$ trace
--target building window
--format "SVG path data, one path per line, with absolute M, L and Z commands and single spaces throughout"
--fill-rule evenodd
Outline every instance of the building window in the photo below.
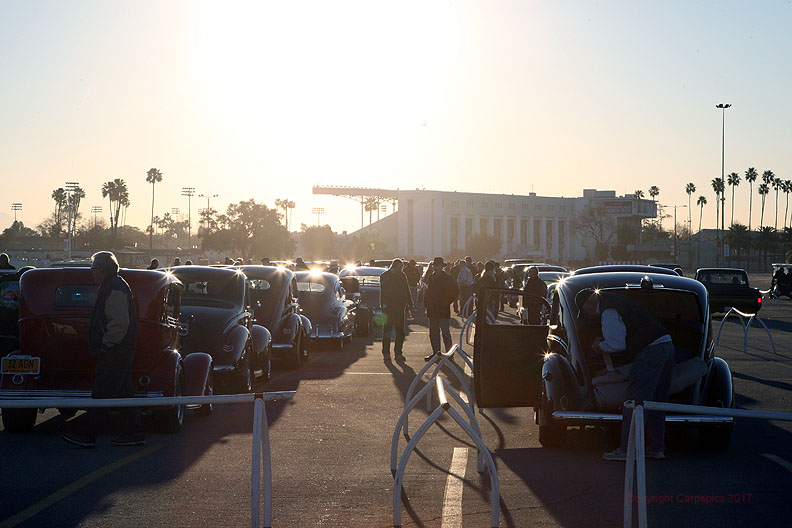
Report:
M 521 246 L 528 246 L 528 226 L 529 224 L 527 219 L 521 219 L 521 233 L 520 242 Z
M 534 219 L 534 248 L 541 248 L 541 219 Z
M 522 209 L 525 210 L 529 209 L 529 205 L 531 204 L 525 203 L 522 204 Z
M 489 234 L 488 225 L 488 219 L 486 218 L 480 218 L 480 220 L 479 233 L 483 235 L 488 235 Z
M 465 239 L 466 245 L 468 244 L 470 240 L 473 235 L 473 218 L 465 218 Z
M 509 203 L 508 205 L 508 209 L 515 209 L 515 204 L 513 203 Z
M 495 218 L 493 224 L 493 231 L 494 231 L 493 235 L 500 241 L 502 241 L 502 219 L 500 218 Z
M 515 233 L 515 218 L 507 218 L 507 241 L 509 244 L 513 244 Z
M 459 202 L 457 201 L 452 201 L 451 203 L 451 207 L 454 208 L 460 207 L 459 206 Z
M 502 209 L 502 203 L 499 202 L 495 204 L 495 208 L 498 209 Z
M 554 220 L 549 217 L 546 221 L 546 244 L 548 252 L 552 250 L 553 246 L 554 236 Z
M 473 208 L 474 206 L 474 202 L 472 201 L 467 201 L 466 204 L 467 208 Z
M 566 246 L 566 231 L 565 233 L 566 224 L 564 220 L 559 220 L 558 224 L 559 234 L 559 254 L 563 257 L 565 252 Z
M 535 205 L 535 209 L 538 210 L 542 210 L 542 204 L 538 203 L 536 204 Z
M 451 251 L 457 250 L 459 247 L 459 218 L 455 217 L 450 217 L 450 247 Z
M 481 208 L 485 209 L 488 208 L 488 202 L 484 201 L 485 202 L 481 202 Z

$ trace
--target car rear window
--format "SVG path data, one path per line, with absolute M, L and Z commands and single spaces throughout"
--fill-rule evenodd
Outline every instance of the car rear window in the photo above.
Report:
M 59 286 L 56 290 L 55 295 L 55 307 L 92 307 L 95 303 L 98 289 L 98 285 L 93 284 L 77 285 L 72 284 Z
M 747 277 L 743 272 L 731 272 L 711 271 L 709 272 L 704 272 L 701 277 L 701 282 L 706 284 L 723 285 L 740 285 L 744 286 L 748 284 Z
M 299 282 L 298 280 L 297 285 L 298 292 L 313 292 L 320 293 L 325 291 L 327 287 L 323 284 L 314 282 Z

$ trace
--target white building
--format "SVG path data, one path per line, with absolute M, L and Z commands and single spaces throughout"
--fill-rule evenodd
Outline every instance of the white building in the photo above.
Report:
M 584 189 L 583 197 L 574 198 L 537 196 L 534 192 L 527 195 L 515 195 L 451 192 L 424 190 L 400 190 L 362 189 L 335 187 L 314 187 L 314 194 L 331 194 L 356 198 L 363 202 L 366 197 L 377 197 L 383 200 L 397 200 L 398 211 L 364 229 L 376 232 L 385 241 L 395 241 L 398 256 L 431 258 L 436 255 L 450 255 L 464 253 L 467 241 L 473 236 L 484 232 L 501 240 L 501 257 L 525 257 L 537 260 L 563 263 L 586 258 L 586 251 L 581 242 L 570 233 L 570 221 L 588 205 L 602 205 L 606 215 L 614 218 L 611 242 L 616 243 L 615 233 L 619 225 L 626 223 L 635 225 L 637 229 L 641 219 L 656 217 L 656 203 L 651 200 L 637 199 L 630 195 L 617 197 L 615 191 L 599 191 L 595 189 Z

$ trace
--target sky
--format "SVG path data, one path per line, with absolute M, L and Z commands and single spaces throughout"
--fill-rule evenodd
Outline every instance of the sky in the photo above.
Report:
M 326 209 L 321 221 L 339 232 L 360 228 L 359 206 L 345 198 L 311 195 L 313 184 L 565 196 L 581 196 L 583 188 L 613 189 L 621 194 L 658 185 L 661 204 L 688 204 L 685 185 L 694 182 L 694 228 L 699 225 L 695 197 L 705 194 L 704 228 L 716 223 L 711 179 L 721 176 L 721 113 L 716 103 L 732 103 L 725 116 L 725 173 L 772 170 L 781 179 L 791 179 L 792 7 L 791 1 L 411 1 L 190 2 L 184 1 L 0 0 L 0 229 L 12 222 L 11 202 L 24 203 L 18 218 L 32 228 L 54 209 L 51 192 L 68 181 L 78 181 L 87 193 L 81 210 L 109 205 L 101 196 L 102 182 L 123 177 L 131 192 L 127 223 L 145 228 L 151 213 L 151 187 L 145 180 L 147 170 L 156 166 L 165 177 L 155 188 L 155 215 L 189 207 L 180 188 L 194 186 L 193 226 L 205 201 L 196 195 L 220 195 L 210 203 L 216 210 L 249 198 L 273 206 L 278 197 L 295 201 L 292 226 L 316 223 L 313 206 Z M 744 180 L 736 190 L 735 221 L 748 223 L 748 186 Z M 754 185 L 753 227 L 759 222 L 759 199 Z M 766 225 L 775 205 L 771 194 L 765 214 Z

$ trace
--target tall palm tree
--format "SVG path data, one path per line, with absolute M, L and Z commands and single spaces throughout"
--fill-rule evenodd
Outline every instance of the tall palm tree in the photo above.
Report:
M 761 198 L 761 205 L 760 226 L 760 230 L 763 226 L 763 212 L 764 214 L 766 196 L 769 192 L 769 187 L 767 183 L 761 183 L 758 188 L 758 192 Z
M 74 233 L 76 229 L 77 218 L 79 213 L 80 200 L 85 197 L 85 191 L 80 187 L 76 187 L 70 194 L 68 201 L 68 205 L 70 212 L 71 224 L 66 228 Z
M 785 204 L 784 225 L 785 230 L 787 226 L 788 213 L 789 207 L 789 195 L 792 190 L 792 180 L 784 180 L 782 183 L 782 189 L 785 194 Z
M 749 242 L 748 240 L 747 263 L 747 268 L 750 269 L 751 248 L 752 244 L 750 239 L 752 235 L 752 189 L 753 183 L 757 180 L 758 174 L 755 168 L 749 167 L 745 173 L 745 180 L 749 182 L 749 209 L 748 232 Z
M 65 190 L 62 186 L 60 188 L 53 190 L 51 196 L 55 202 L 56 210 L 55 208 L 56 220 L 59 230 L 62 226 L 62 214 L 64 210 L 67 205 L 67 195 Z
M 714 178 L 711 182 L 712 188 L 716 195 L 715 209 L 716 211 L 716 223 L 715 225 L 717 230 L 719 224 L 719 218 L 720 208 L 718 205 L 720 201 L 720 197 L 724 190 L 723 181 L 719 178 Z
M 117 191 L 116 190 L 116 185 L 114 181 L 109 181 L 102 184 L 102 198 L 107 197 L 109 201 L 109 216 L 111 228 L 111 233 L 113 237 L 115 237 L 116 231 L 116 226 L 114 222 L 113 209 L 113 204 L 114 204 Z
M 732 189 L 731 214 L 731 219 L 730 224 L 734 224 L 734 199 L 735 189 L 739 184 L 741 180 L 740 176 L 737 172 L 733 172 L 727 175 L 727 183 Z
M 364 204 L 365 211 L 369 212 L 370 219 L 369 224 L 373 224 L 373 213 L 378 207 L 377 201 L 376 197 L 367 197 L 365 200 L 365 206 Z
M 122 207 L 128 207 L 129 203 L 129 195 L 127 185 L 123 179 L 117 178 L 102 185 L 102 196 L 108 198 L 110 203 L 110 218 L 111 222 L 112 236 L 116 237 L 118 232 L 119 218 Z
M 774 228 L 777 232 L 778 216 L 778 196 L 781 183 L 781 178 L 773 178 L 771 184 L 775 192 L 775 221 Z
M 703 213 L 703 207 L 707 204 L 707 200 L 705 196 L 702 195 L 697 198 L 697 204 L 700 208 L 700 216 L 698 238 L 698 263 L 700 266 L 701 244 L 701 236 Z
M 151 168 L 147 173 L 146 182 L 152 184 L 152 195 L 150 229 L 150 251 L 153 247 L 154 215 L 154 201 L 155 193 L 154 195 L 155 184 L 161 182 L 163 178 L 163 174 L 159 169 L 155 168 Z

